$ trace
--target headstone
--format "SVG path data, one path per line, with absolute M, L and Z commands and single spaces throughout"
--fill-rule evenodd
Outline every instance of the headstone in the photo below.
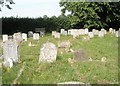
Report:
M 93 38 L 94 36 L 93 32 L 89 32 L 88 35 L 90 38 Z
M 54 37 L 56 33 L 56 31 L 52 31 L 52 36 Z
M 58 32 L 56 32 L 54 36 L 56 38 L 60 39 L 60 33 Z
M 62 35 L 63 33 L 65 30 L 66 29 L 61 29 L 60 32 Z
M 19 52 L 19 46 L 16 44 L 17 43 L 11 40 L 9 40 L 4 43 L 3 44 L 3 57 L 5 62 L 9 61 L 7 60 L 9 59 L 13 59 L 11 60 L 15 63 L 19 62 L 19 55 L 20 57 Z
M 85 35 L 85 29 L 79 29 L 79 34 L 81 35 Z
M 104 32 L 103 31 L 99 31 L 99 33 L 98 37 L 104 37 Z
M 113 28 L 109 28 L 109 33 L 113 33 Z
M 4 42 L 8 40 L 8 35 L 2 35 L 3 41 Z
M 33 32 L 31 31 L 28 32 L 28 37 L 33 37 Z
M 68 35 L 71 35 L 71 29 L 68 30 Z
M 92 31 L 94 35 L 98 35 L 99 33 L 99 31 L 94 29 Z
M 116 31 L 115 35 L 117 36 L 115 37 L 120 37 L 120 31 Z
M 43 36 L 45 35 L 45 32 L 44 31 L 40 31 L 40 36 L 44 37 Z
M 27 34 L 26 33 L 22 33 L 22 39 L 25 41 L 27 41 Z
M 43 44 L 40 50 L 39 63 L 42 62 L 52 62 L 56 61 L 57 55 L 57 49 L 55 45 L 56 44 L 50 43 L 52 42 L 48 42 L 44 44 Z
M 62 34 L 63 35 L 67 35 L 67 31 L 63 31 Z
M 105 29 L 101 29 L 101 32 L 104 34 L 106 34 L 106 30 Z
M 39 40 L 39 34 L 38 33 L 34 33 L 33 36 L 33 40 Z
M 58 47 L 61 48 L 70 48 L 71 44 L 69 40 L 65 41 L 60 42 L 59 40 L 58 44 Z
M 13 39 L 18 45 L 23 41 L 22 36 L 22 35 L 19 31 L 18 33 L 14 33 L 13 35 Z
M 85 34 L 88 34 L 89 32 L 88 28 L 85 29 Z

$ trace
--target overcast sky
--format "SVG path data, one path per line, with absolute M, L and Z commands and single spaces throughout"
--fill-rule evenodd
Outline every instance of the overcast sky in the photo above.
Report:
M 10 10 L 5 7 L 5 5 L 2 9 L 2 12 L 0 12 L 0 18 L 1 16 L 5 17 L 9 17 L 12 16 L 17 17 L 15 16 L 22 17 L 35 17 L 33 18 L 38 17 L 43 17 L 43 15 L 46 15 L 50 17 L 54 15 L 57 16 L 59 16 L 61 13 L 60 9 L 61 11 L 61 9 L 59 5 L 59 1 L 61 0 L 12 0 L 16 3 L 10 6 L 13 8 Z

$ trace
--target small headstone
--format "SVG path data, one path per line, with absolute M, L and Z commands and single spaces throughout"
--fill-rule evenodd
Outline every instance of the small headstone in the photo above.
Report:
M 42 62 L 52 62 L 56 61 L 57 55 L 57 49 L 55 45 L 56 44 L 50 43 L 52 42 L 48 42 L 44 44 L 43 44 L 40 50 L 39 63 Z
M 19 62 L 19 55 L 20 57 L 19 52 L 19 46 L 16 44 L 17 43 L 11 40 L 9 40 L 4 43 L 3 44 L 3 57 L 5 62 L 7 62 L 8 59 L 12 59 L 12 61 L 16 63 Z
M 19 31 L 18 33 L 14 33 L 13 35 L 13 39 L 18 45 L 23 41 L 22 36 L 22 35 Z
M 85 35 L 85 29 L 79 29 L 79 34 L 81 35 Z
M 31 31 L 28 32 L 28 37 L 33 37 L 33 32 Z
M 113 33 L 113 28 L 109 28 L 109 33 Z
M 60 33 L 58 32 L 57 31 L 54 35 L 54 37 L 60 39 Z
M 45 31 L 40 31 L 40 36 L 44 37 L 43 36 L 45 35 Z
M 54 37 L 56 33 L 56 31 L 52 31 L 52 36 Z
M 120 37 L 120 31 L 116 31 L 115 35 L 116 37 Z
M 94 36 L 93 32 L 89 32 L 88 35 L 90 38 L 93 38 Z
M 89 32 L 88 28 L 85 29 L 85 34 L 88 34 Z
M 68 35 L 71 35 L 71 30 L 72 29 L 68 30 Z
M 99 31 L 94 29 L 92 31 L 94 35 L 98 35 L 99 33 Z
M 63 33 L 65 30 L 66 29 L 61 29 L 60 32 L 62 35 Z
M 60 42 L 59 40 L 58 44 L 58 47 L 61 48 L 70 48 L 71 44 L 69 40 L 65 41 Z
M 22 33 L 22 37 L 24 41 L 27 41 L 27 34 L 26 33 Z
M 63 35 L 67 35 L 67 31 L 63 31 L 62 34 Z
M 33 36 L 33 40 L 39 40 L 39 34 L 38 33 L 34 33 Z
M 3 41 L 4 42 L 8 40 L 8 35 L 2 35 Z
M 99 31 L 99 33 L 98 37 L 104 37 L 104 32 L 103 31 Z

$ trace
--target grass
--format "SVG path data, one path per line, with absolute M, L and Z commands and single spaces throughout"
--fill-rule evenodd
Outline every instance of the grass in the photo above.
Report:
M 20 55 L 21 63 L 19 64 L 15 64 L 14 67 L 13 67 L 9 70 L 11 71 L 3 72 L 2 79 L 3 84 L 12 84 L 24 62 L 26 62 L 25 67 L 25 68 L 22 74 L 19 78 L 17 82 L 20 84 L 54 84 L 62 82 L 73 81 L 77 81 L 86 83 L 97 84 L 108 84 L 112 83 L 114 84 L 118 83 L 118 38 L 115 37 L 110 34 L 107 34 L 104 38 L 100 38 L 96 36 L 88 42 L 86 42 L 82 41 L 82 36 L 76 39 L 73 39 L 72 36 L 61 36 L 61 38 L 60 39 L 56 39 L 54 38 L 49 34 L 44 37 L 40 37 L 40 40 L 38 41 L 33 41 L 32 38 L 29 38 L 27 42 L 23 42 L 21 45 L 20 50 Z M 49 41 L 53 43 L 57 46 L 57 42 L 60 40 L 70 40 L 70 41 L 72 44 L 71 48 L 74 50 L 77 50 L 84 49 L 88 52 L 88 56 L 92 58 L 94 60 L 90 62 L 77 62 L 72 64 L 68 63 L 68 58 L 72 58 L 75 57 L 73 53 L 68 53 L 64 52 L 64 49 L 59 49 L 58 47 L 58 53 L 56 62 L 50 63 L 42 63 L 38 64 L 40 49 L 40 48 L 44 42 L 45 43 L 49 38 Z M 107 58 L 107 62 L 105 63 L 103 63 L 100 61 L 102 57 L 106 57 Z M 29 47 L 28 44 L 30 41 L 37 46 L 34 47 Z M 63 54 L 60 54 L 60 51 L 63 51 Z

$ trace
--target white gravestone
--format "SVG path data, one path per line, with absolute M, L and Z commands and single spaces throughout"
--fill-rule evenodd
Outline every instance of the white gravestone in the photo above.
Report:
M 99 33 L 98 37 L 104 37 L 104 32 L 103 31 L 99 31 Z
M 85 29 L 85 34 L 88 34 L 89 32 L 88 28 Z
M 66 29 L 61 29 L 60 32 L 62 35 L 63 33 L 65 30 Z
M 56 38 L 60 39 L 60 33 L 56 32 L 54 36 Z
M 57 55 L 57 46 L 56 48 L 55 44 L 48 42 L 44 44 L 43 44 L 40 50 L 39 63 L 42 62 L 52 62 L 56 61 Z
M 109 28 L 109 33 L 113 33 L 113 28 Z
M 39 36 L 41 36 L 37 33 L 34 33 L 33 36 L 33 40 L 39 40 Z
M 56 33 L 56 31 L 52 31 L 52 36 L 54 37 Z
M 19 31 L 18 33 L 14 33 L 13 36 L 14 41 L 19 45 L 23 40 L 22 37 L 22 35 Z
M 116 31 L 115 35 L 117 36 L 115 37 L 120 37 L 120 31 Z
M 93 38 L 94 36 L 93 32 L 89 32 L 88 35 L 90 38 Z
M 8 35 L 2 35 L 3 41 L 4 42 L 8 40 Z
M 63 31 L 62 35 L 63 33 L 63 35 L 67 35 L 67 31 Z
M 99 33 L 99 31 L 94 29 L 92 31 L 94 35 L 98 35 Z
M 16 44 L 17 43 L 11 40 L 9 40 L 4 43 L 3 44 L 3 57 L 5 62 L 9 60 L 9 58 L 10 60 L 11 58 L 14 63 L 18 63 L 19 61 L 19 56 L 20 58 L 19 51 L 19 46 Z
M 22 37 L 24 41 L 27 41 L 27 34 L 26 33 L 22 33 Z

